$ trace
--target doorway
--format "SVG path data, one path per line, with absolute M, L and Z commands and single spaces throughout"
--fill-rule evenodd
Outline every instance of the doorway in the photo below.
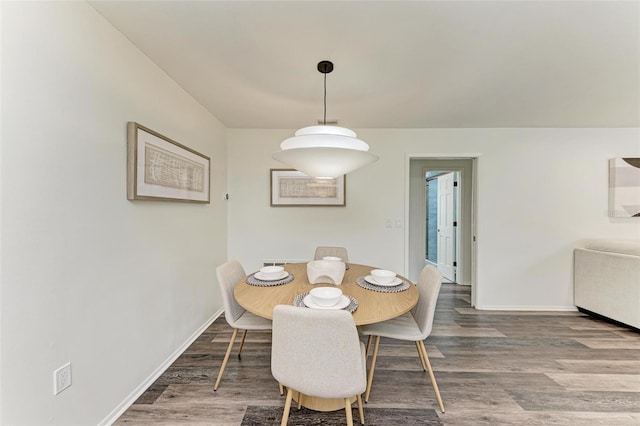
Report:
M 428 180 L 427 176 L 448 174 L 453 178 L 457 172 L 457 184 L 454 189 L 451 199 L 457 212 L 454 216 L 455 225 L 452 230 L 452 235 L 448 241 L 453 246 L 446 249 L 456 254 L 450 258 L 453 269 L 453 281 L 462 285 L 471 285 L 472 305 L 475 306 L 475 261 L 476 257 L 475 248 L 475 220 L 474 216 L 475 188 L 474 176 L 477 159 L 473 156 L 467 156 L 459 158 L 429 158 L 425 156 L 409 158 L 409 175 L 407 226 L 407 252 L 406 269 L 408 278 L 415 282 L 427 259 L 428 247 L 427 235 L 428 219 L 428 203 L 425 185 Z M 436 237 L 436 245 L 435 254 L 439 251 Z

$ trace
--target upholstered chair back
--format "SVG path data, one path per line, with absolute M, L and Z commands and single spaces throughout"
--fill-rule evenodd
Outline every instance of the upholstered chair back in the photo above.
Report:
M 357 330 L 351 313 L 343 310 L 319 310 L 278 304 L 273 311 L 272 354 L 271 367 L 274 378 L 281 384 L 305 395 L 326 398 L 346 398 L 361 394 L 366 388 L 366 379 L 364 349 L 359 339 Z
M 431 332 L 432 328 L 436 305 L 442 281 L 442 276 L 441 272 L 431 265 L 427 265 L 422 270 L 419 276 L 417 284 L 419 292 L 419 299 L 417 304 L 411 312 L 421 332 L 420 340 L 426 339 Z
M 237 283 L 246 277 L 246 274 L 243 268 L 239 262 L 235 260 L 230 260 L 216 268 L 216 272 L 218 283 L 220 287 L 225 313 L 225 318 L 229 325 L 237 329 L 238 325 L 234 322 L 246 311 L 236 302 L 234 295 L 234 288 Z
M 348 257 L 347 248 L 343 247 L 318 246 L 315 251 L 314 260 L 322 260 L 324 256 L 329 256 L 340 257 L 346 264 L 348 261 Z

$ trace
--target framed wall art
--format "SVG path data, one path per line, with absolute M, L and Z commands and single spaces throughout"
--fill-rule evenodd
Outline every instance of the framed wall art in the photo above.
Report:
M 609 217 L 640 217 L 640 158 L 616 158 L 609 160 Z
M 296 170 L 290 169 L 270 169 L 271 198 L 270 204 L 272 207 L 287 206 L 346 206 L 346 176 L 344 175 L 337 178 L 326 179 L 314 178 Z
M 201 203 L 210 203 L 210 158 L 139 124 L 134 122 L 129 122 L 127 128 L 128 132 L 127 173 L 127 199 L 132 200 L 156 200 Z

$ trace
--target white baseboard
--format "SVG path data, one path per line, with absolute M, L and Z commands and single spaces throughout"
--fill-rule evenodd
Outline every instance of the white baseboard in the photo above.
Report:
M 572 305 L 568 306 L 521 306 L 523 305 L 515 306 L 511 306 L 499 305 L 495 306 L 491 305 L 478 305 L 474 307 L 477 310 L 485 310 L 508 311 L 547 311 L 551 312 L 556 311 L 560 311 L 564 312 L 569 311 L 577 311 L 576 307 Z
M 128 396 L 101 421 L 97 426 L 107 426 L 111 425 L 139 398 L 149 386 L 155 382 L 165 371 L 211 324 L 225 311 L 221 308 L 189 337 L 186 341 L 169 356 L 164 362 Z

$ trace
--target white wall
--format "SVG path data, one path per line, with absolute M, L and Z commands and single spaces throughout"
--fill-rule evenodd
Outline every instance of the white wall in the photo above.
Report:
M 392 269 L 404 273 L 405 244 L 404 229 L 385 229 L 385 218 L 405 218 L 408 157 L 434 154 L 478 153 L 477 182 L 478 199 L 477 208 L 477 306 L 482 309 L 571 309 L 573 305 L 572 249 L 584 238 L 640 238 L 640 218 L 612 219 L 607 216 L 608 198 L 608 158 L 624 156 L 640 156 L 640 129 L 487 129 L 359 130 L 357 134 L 371 145 L 371 151 L 382 156 L 379 162 L 347 175 L 347 207 L 269 207 L 269 169 L 283 166 L 271 158 L 283 139 L 293 134 L 293 130 L 234 130 L 228 130 L 229 188 L 232 196 L 229 205 L 229 256 L 239 259 L 249 271 L 256 269 L 264 258 L 311 258 L 316 245 L 342 245 L 347 247 L 351 261 Z
M 2 424 L 97 424 L 104 419 L 222 307 L 215 279 L 215 267 L 226 260 L 227 237 L 226 206 L 220 196 L 227 186 L 225 128 L 85 2 L 2 2 L 1 247 L 1 330 Z M 212 158 L 212 203 L 207 205 L 166 202 L 131 202 L 126 199 L 126 121 L 139 122 Z M 72 365 L 73 386 L 54 397 L 52 393 L 52 371 L 70 360 Z

